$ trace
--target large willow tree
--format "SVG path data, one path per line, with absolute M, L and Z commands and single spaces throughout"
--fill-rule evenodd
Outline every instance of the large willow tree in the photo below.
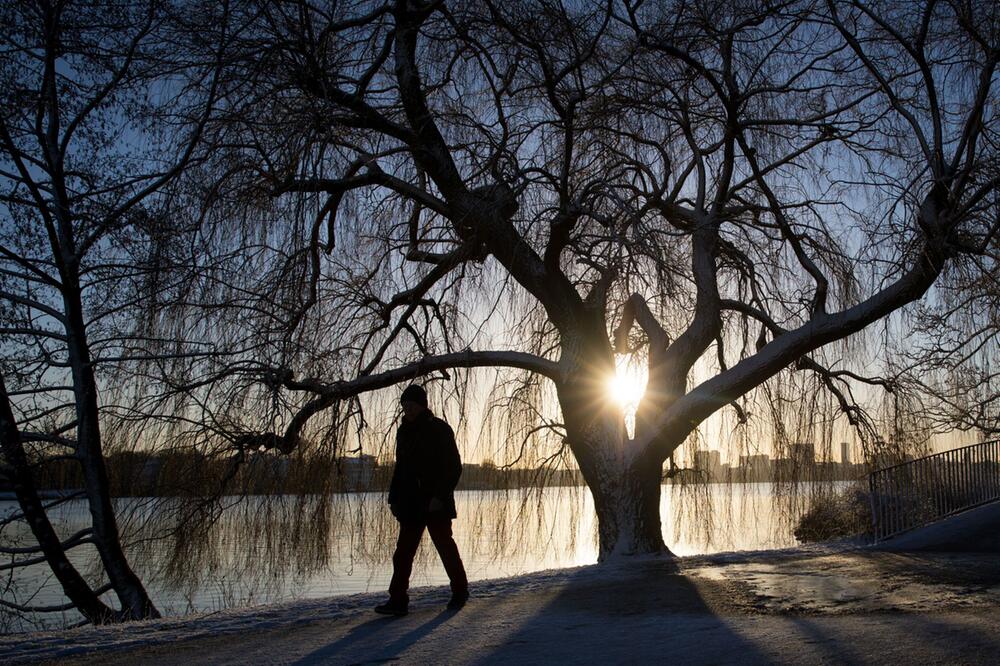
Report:
M 845 344 L 875 322 L 903 338 L 912 319 L 897 314 L 916 302 L 935 304 L 934 285 L 996 277 L 998 153 L 997 77 L 1000 13 L 993 2 L 694 2 L 361 2 L 270 2 L 242 7 L 225 86 L 226 116 L 211 129 L 217 146 L 214 163 L 200 172 L 213 244 L 254 247 L 247 273 L 229 286 L 212 335 L 223 345 L 227 329 L 251 327 L 272 343 L 267 354 L 205 371 L 197 384 L 253 380 L 275 397 L 269 425 L 249 420 L 238 443 L 292 451 L 325 424 L 344 422 L 362 394 L 433 373 L 471 367 L 512 368 L 554 390 L 558 403 L 557 427 L 594 496 L 602 556 L 665 551 L 659 511 L 663 463 L 712 414 L 730 405 L 739 420 L 753 419 L 747 398 L 784 372 L 807 373 L 855 425 L 866 421 L 855 392 L 897 387 L 858 345 Z M 621 406 L 607 398 L 607 383 L 623 354 L 645 362 L 649 381 L 631 430 Z
M 780 438 L 784 403 L 831 404 L 853 425 L 879 435 L 864 407 L 878 391 L 935 393 L 938 422 L 995 433 L 1000 155 L 996 64 L 1000 55 L 1000 12 L 995 4 L 955 1 L 623 2 L 334 2 L 235 0 L 206 11 L 204 3 L 62 3 L 1 3 L 3 108 L 0 114 L 0 316 L 2 473 L 16 490 L 21 510 L 0 525 L 25 520 L 38 545 L 4 545 L 5 571 L 48 562 L 71 603 L 93 623 L 154 616 L 158 612 L 126 555 L 106 463 L 109 434 L 147 452 L 175 447 L 213 449 L 228 471 L 211 484 L 215 494 L 252 492 L 233 483 L 240 466 L 266 450 L 286 454 L 342 444 L 367 422 L 367 395 L 422 377 L 459 377 L 470 367 L 500 371 L 487 444 L 566 448 L 574 457 L 595 499 L 601 555 L 665 552 L 659 509 L 664 463 L 714 415 L 725 410 L 738 427 Z M 39 469 L 65 460 L 77 467 L 92 524 L 74 535 L 61 535 L 46 514 L 67 498 L 43 502 L 32 479 Z M 643 365 L 649 382 L 633 420 L 606 389 L 624 359 Z M 93 547 L 102 565 L 95 580 L 74 569 L 67 552 Z M 213 512 L 179 513 L 177 531 L 211 530 Z M 780 390 L 785 379 L 805 376 L 822 396 Z M 295 535 L 312 515 L 296 510 Z

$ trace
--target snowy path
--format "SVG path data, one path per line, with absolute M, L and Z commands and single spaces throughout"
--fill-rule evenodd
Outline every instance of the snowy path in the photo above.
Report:
M 859 551 L 831 552 L 815 551 L 745 554 L 679 560 L 644 559 L 618 564 L 540 573 L 479 585 L 468 607 L 457 613 L 443 611 L 447 590 L 429 589 L 415 593 L 410 616 L 397 619 L 378 616 L 369 611 L 377 595 L 312 601 L 110 628 L 90 628 L 0 639 L 0 661 L 46 661 L 103 664 L 307 664 L 416 663 L 498 664 L 675 662 L 680 663 L 937 663 L 960 664 L 995 663 L 1000 657 L 1000 633 L 995 629 L 1000 602 L 1000 557 L 994 554 L 934 554 L 906 555 Z

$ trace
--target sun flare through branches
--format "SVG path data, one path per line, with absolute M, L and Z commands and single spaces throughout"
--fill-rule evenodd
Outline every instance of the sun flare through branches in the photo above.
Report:
M 629 359 L 621 359 L 616 362 L 616 373 L 608 379 L 607 388 L 609 397 L 623 409 L 630 432 L 633 428 L 635 413 L 645 391 L 648 377 L 645 369 Z

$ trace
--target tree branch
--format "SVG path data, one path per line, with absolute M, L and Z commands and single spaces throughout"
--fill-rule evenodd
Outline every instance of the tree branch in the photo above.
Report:
M 812 351 L 828 343 L 855 333 L 899 308 L 918 299 L 928 290 L 942 270 L 949 255 L 946 245 L 934 239 L 927 239 L 915 264 L 897 280 L 857 305 L 835 314 L 817 314 L 809 321 L 796 329 L 785 332 L 766 344 L 756 353 L 690 391 L 667 408 L 657 420 L 655 426 L 639 446 L 655 446 L 664 460 L 678 443 L 678 432 L 685 435 L 713 412 L 764 382 L 785 367 Z M 657 437 L 666 432 L 671 432 L 671 438 L 657 442 Z M 933 190 L 928 199 L 936 195 Z
M 628 346 L 628 336 L 634 322 L 638 324 L 645 332 L 651 348 L 661 350 L 665 349 L 670 342 L 669 336 L 656 319 L 644 298 L 639 293 L 633 293 L 626 302 L 623 308 L 621 321 L 613 334 L 615 351 L 620 354 L 633 352 Z
M 299 435 L 310 418 L 338 402 L 368 392 L 388 387 L 432 372 L 458 368 L 491 367 L 509 367 L 527 370 L 543 375 L 556 382 L 562 380 L 559 365 L 553 361 L 527 353 L 512 351 L 469 351 L 426 357 L 420 360 L 385 372 L 369 375 L 352 380 L 325 384 L 312 380 L 296 380 L 287 373 L 275 372 L 275 380 L 287 389 L 314 393 L 317 397 L 305 404 L 293 417 L 283 435 L 258 434 L 242 437 L 238 444 L 251 447 L 277 448 L 285 453 L 291 452 L 298 444 Z

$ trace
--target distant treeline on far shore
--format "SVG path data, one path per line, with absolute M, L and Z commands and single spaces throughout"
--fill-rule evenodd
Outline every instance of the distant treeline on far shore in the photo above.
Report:
M 108 473 L 113 496 L 200 496 L 214 494 L 255 494 L 381 492 L 388 490 L 392 472 L 392 462 L 383 462 L 371 455 L 335 456 L 330 455 L 288 456 L 253 452 L 243 456 L 206 454 L 190 451 L 176 451 L 157 455 L 141 452 L 118 452 L 107 455 Z M 765 465 L 735 467 L 711 465 L 674 470 L 665 474 L 664 483 L 712 482 L 717 483 L 824 481 L 856 479 L 870 470 L 863 464 L 816 463 L 799 466 L 777 460 Z M 506 467 L 485 462 L 480 464 L 465 463 L 458 490 L 488 490 L 548 486 L 585 486 L 580 470 L 574 469 Z M 79 465 L 69 459 L 38 460 L 34 467 L 36 488 L 48 491 L 65 491 L 84 487 Z M 0 475 L 0 492 L 11 491 Z
M 354 492 L 379 492 L 388 490 L 393 464 L 381 462 L 373 455 L 347 456 L 318 455 L 304 456 L 286 456 L 254 452 L 244 456 L 203 454 L 191 451 L 176 451 L 157 455 L 140 452 L 118 452 L 107 455 L 107 468 L 113 496 L 198 496 L 210 494 L 264 494 Z M 534 469 L 500 467 L 488 462 L 483 464 L 464 464 L 458 490 L 514 489 L 523 487 L 584 485 L 579 470 L 542 468 Z M 72 459 L 37 461 L 35 478 L 36 486 L 39 490 L 57 491 L 72 490 L 84 486 L 79 466 Z M 3 479 L 0 475 L 0 492 L 9 491 Z

